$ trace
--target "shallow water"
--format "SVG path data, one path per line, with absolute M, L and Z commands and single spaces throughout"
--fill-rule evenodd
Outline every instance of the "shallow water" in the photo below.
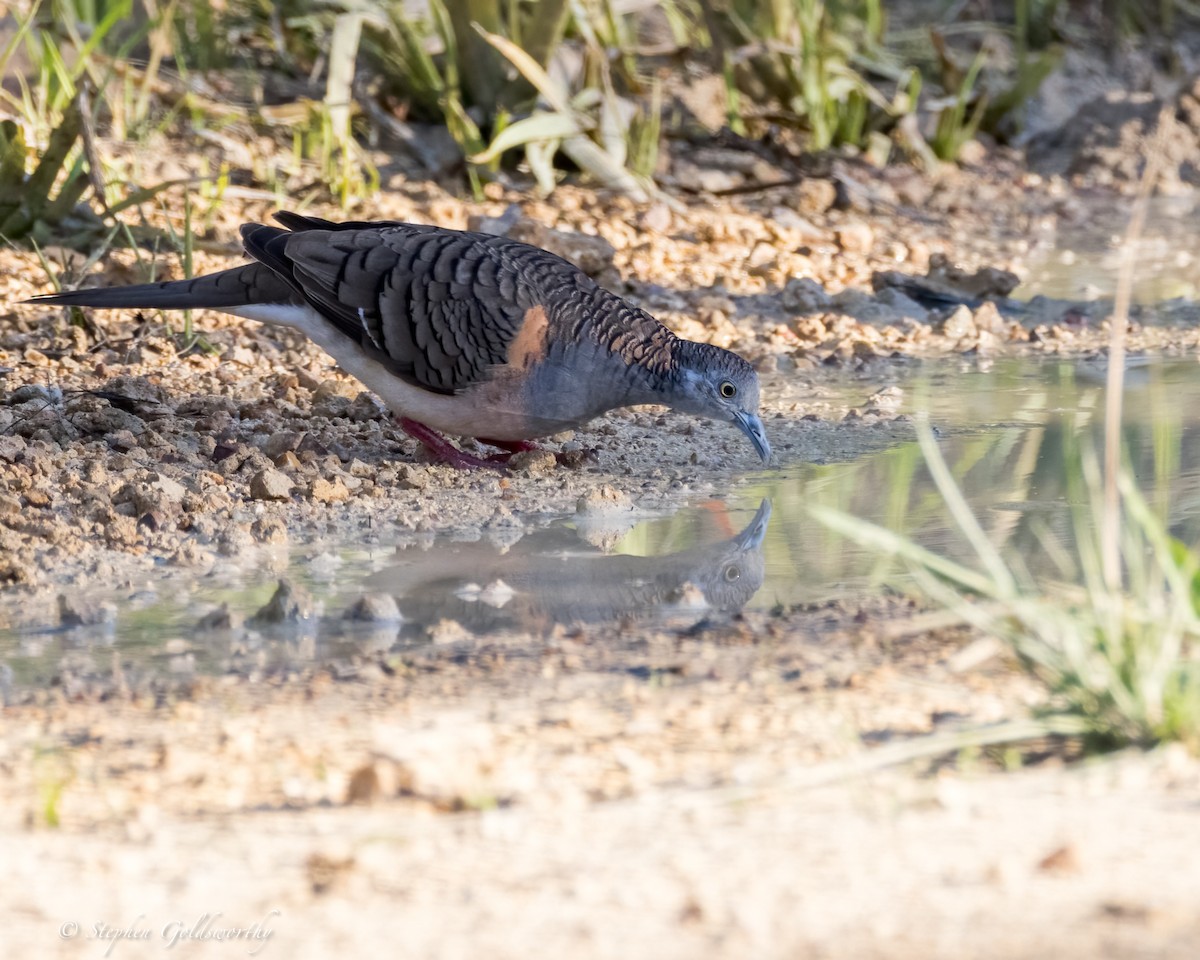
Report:
M 926 410 L 940 437 L 939 450 L 978 520 L 996 547 L 1034 567 L 1046 536 L 1070 550 L 1076 532 L 1074 507 L 1087 507 L 1091 500 L 1079 477 L 1078 456 L 1102 447 L 1105 368 L 1092 362 L 1011 360 L 984 367 L 941 364 L 916 369 L 900 380 L 906 395 L 904 411 Z M 769 496 L 777 514 L 765 539 L 766 580 L 753 605 L 806 602 L 862 591 L 894 569 L 881 567 L 875 555 L 828 532 L 806 509 L 811 503 L 832 507 L 882 525 L 944 555 L 968 562 L 972 555 L 949 518 L 915 441 L 848 463 L 788 466 L 739 491 L 732 504 Z M 1200 371 L 1195 362 L 1155 362 L 1130 368 L 1126 380 L 1123 438 L 1131 467 L 1151 505 L 1168 518 L 1171 533 L 1191 545 L 1200 540 Z
M 1113 295 L 1131 213 L 1130 201 L 1094 204 L 1079 212 L 1078 220 L 1064 214 L 1054 232 L 1040 235 L 1035 231 L 1025 258 L 1029 264 L 1028 275 L 1012 296 L 1021 301 L 1040 295 L 1058 300 L 1079 301 L 1108 298 Z M 1132 292 L 1134 303 L 1155 304 L 1179 297 L 1194 299 L 1200 287 L 1200 259 L 1196 257 L 1198 228 L 1197 197 L 1156 197 L 1148 203 L 1144 228 L 1132 248 L 1137 263 Z
M 23 629 L 0 632 L 0 663 L 9 665 L 0 685 L 43 686 L 64 670 L 83 677 L 111 671 L 114 648 L 123 662 L 152 673 L 228 672 L 265 674 L 315 660 L 342 662 L 359 655 L 437 644 L 468 644 L 476 637 L 514 628 L 540 634 L 561 626 L 636 621 L 689 625 L 737 612 L 878 592 L 882 579 L 903 573 L 825 529 L 808 512 L 812 503 L 836 508 L 895 530 L 940 553 L 969 561 L 970 554 L 951 524 L 916 443 L 909 441 L 847 463 L 789 463 L 745 477 L 722 498 L 684 504 L 670 516 L 628 513 L 594 517 L 565 517 L 502 542 L 382 534 L 379 545 L 329 542 L 293 553 L 283 571 L 221 571 L 192 582 L 165 581 L 133 593 L 117 591 L 89 598 L 98 624 L 61 628 L 56 611 L 24 620 Z M 1069 547 L 1074 533 L 1071 505 L 1087 498 L 1071 477 L 1072 450 L 1100 440 L 1104 369 L 1089 361 L 1009 361 L 909 363 L 891 368 L 889 378 L 900 391 L 897 414 L 929 413 L 944 458 L 985 530 L 1000 549 L 1031 563 L 1047 536 Z M 1129 370 L 1124 433 L 1131 464 L 1153 506 L 1168 515 L 1173 533 L 1191 545 L 1200 539 L 1200 371 L 1193 362 L 1152 362 Z M 283 625 L 252 620 L 273 594 L 281 572 L 311 595 L 311 605 Z M 365 594 L 395 598 L 395 608 L 376 606 L 374 622 L 346 619 L 346 612 Z M 874 392 L 878 379 L 835 386 L 850 399 Z M 196 627 L 220 603 L 231 614 L 228 625 Z

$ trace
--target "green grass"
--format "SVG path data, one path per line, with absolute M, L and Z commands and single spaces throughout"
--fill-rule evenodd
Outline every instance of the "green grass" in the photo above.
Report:
M 920 421 L 918 435 L 924 460 L 958 532 L 974 553 L 975 565 L 959 563 L 932 552 L 897 533 L 834 510 L 814 508 L 816 518 L 834 530 L 884 556 L 901 559 L 923 593 L 988 634 L 1000 638 L 1049 692 L 1048 713 L 1059 720 L 1076 719 L 1090 742 L 1103 747 L 1180 742 L 1200 754 L 1200 557 L 1166 530 L 1167 504 L 1160 495 L 1157 509 L 1151 508 L 1122 455 L 1125 346 L 1137 245 L 1165 146 L 1160 122 L 1122 246 L 1110 332 L 1105 390 L 1103 468 L 1092 446 L 1077 439 L 1083 430 L 1066 433 L 1063 467 L 1072 522 L 1066 544 L 1045 525 L 1039 531 L 1040 556 L 1003 556 L 972 512 L 941 455 L 927 421 Z M 1155 472 L 1160 482 L 1174 447 L 1169 421 L 1155 433 Z
M 1006 21 L 964 20 L 958 5 L 907 31 L 893 31 L 881 0 L 662 0 L 658 5 L 669 41 L 646 47 L 637 16 L 614 0 L 430 0 L 426 19 L 416 21 L 401 0 L 337 0 L 316 6 L 295 0 L 235 0 L 215 6 L 198 0 L 154 0 L 142 22 L 131 16 L 131 0 L 25 0 L 15 8 L 17 30 L 0 54 L 0 68 L 25 60 L 0 98 L 19 123 L 0 132 L 0 218 L 11 221 L 4 235 L 15 238 L 42 224 L 52 227 L 83 197 L 89 182 L 104 183 L 107 204 L 118 202 L 102 147 L 103 137 L 144 141 L 161 134 L 185 138 L 200 129 L 274 138 L 292 156 L 282 177 L 271 162 L 249 172 L 267 187 L 292 193 L 305 178 L 346 209 L 362 204 L 380 185 L 365 142 L 380 142 L 404 120 L 445 125 L 462 153 L 458 167 L 430 169 L 432 174 L 461 173 L 478 197 L 484 183 L 515 168 L 546 195 L 566 176 L 578 175 L 641 200 L 657 195 L 652 178 L 661 139 L 674 133 L 670 91 L 700 71 L 724 76 L 728 125 L 753 138 L 778 125 L 799 130 L 808 149 L 853 148 L 883 163 L 897 143 L 924 164 L 952 161 L 980 131 L 1003 138 L 1017 132 L 1023 107 L 1058 61 L 1064 44 L 1101 42 L 1070 19 L 1061 0 L 1017 0 Z M 1138 31 L 1167 34 L 1200 12 L 1185 0 L 1161 0 L 1146 7 L 1120 1 L 1109 6 L 1113 21 Z M 23 175 L 44 193 L 17 222 L 3 207 L 21 153 Z M 90 87 L 95 92 L 82 126 L 83 145 L 69 139 L 72 104 Z M 320 88 L 284 104 L 266 101 L 274 87 Z M 223 77 L 250 77 L 237 102 L 222 100 Z M 1007 44 L 1017 55 L 1007 67 L 991 51 Z M 39 179 L 36 160 L 48 156 L 52 162 Z
M 833 509 L 813 507 L 814 516 L 832 530 L 885 557 L 901 560 L 920 591 L 986 633 L 1001 639 L 1050 693 L 1045 715 L 1078 719 L 1092 742 L 1101 747 L 1179 741 L 1200 752 L 1200 566 L 1195 555 L 1168 534 L 1161 518 L 1147 505 L 1126 469 L 1117 478 L 1120 496 L 1119 541 L 1122 576 L 1115 584 L 1105 575 L 1101 542 L 1106 525 L 1113 522 L 1106 513 L 1101 472 L 1095 456 L 1078 447 L 1067 457 L 1068 499 L 1072 505 L 1072 536 L 1063 544 L 1046 528 L 1041 532 L 1042 556 L 1002 558 L 971 511 L 943 459 L 927 423 L 918 431 L 924 459 L 959 533 L 974 553 L 976 564 L 959 563 L 925 549 L 904 536 Z M 1029 569 L 1058 571 L 1051 581 Z
M 33 762 L 35 786 L 37 794 L 36 805 L 31 812 L 31 823 L 53 829 L 61 827 L 61 804 L 67 789 L 74 781 L 76 775 L 73 762 L 65 751 L 54 748 L 37 748 Z

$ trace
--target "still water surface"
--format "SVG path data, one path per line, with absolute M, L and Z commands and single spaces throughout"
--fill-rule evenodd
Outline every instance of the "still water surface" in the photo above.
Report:
M 152 669 L 221 672 L 236 663 L 299 662 L 439 643 L 455 643 L 504 629 L 550 630 L 555 625 L 639 620 L 691 622 L 736 611 L 826 600 L 878 590 L 881 578 L 902 573 L 821 526 L 808 512 L 812 503 L 833 507 L 893 529 L 940 553 L 970 561 L 970 555 L 948 519 L 916 442 L 906 442 L 847 463 L 788 463 L 743 478 L 721 498 L 683 504 L 673 515 L 617 519 L 607 527 L 566 516 L 507 544 L 396 539 L 374 546 L 329 542 L 293 554 L 287 576 L 315 598 L 311 614 L 287 626 L 258 625 L 249 619 L 271 598 L 279 573 L 220 575 L 94 598 L 116 608 L 109 623 L 65 630 L 48 623 L 0 633 L 0 658 L 20 684 L 48 683 L 65 656 L 91 658 L 97 670 L 111 662 L 112 648 Z M 1103 406 L 1103 368 L 1090 361 L 1026 360 L 901 365 L 892 373 L 903 394 L 901 413 L 929 412 L 945 460 L 993 543 L 1028 562 L 1049 535 L 1069 547 L 1074 529 L 1070 504 L 1087 496 L 1069 470 L 1073 445 L 1099 443 Z M 1200 369 L 1195 362 L 1161 361 L 1136 366 L 1128 376 L 1124 436 L 1131 465 L 1151 503 L 1169 519 L 1173 534 L 1194 546 L 1200 540 Z M 345 620 L 344 613 L 365 594 L 393 597 L 402 620 L 363 623 Z M 224 603 L 235 619 L 234 629 L 197 630 L 202 616 Z

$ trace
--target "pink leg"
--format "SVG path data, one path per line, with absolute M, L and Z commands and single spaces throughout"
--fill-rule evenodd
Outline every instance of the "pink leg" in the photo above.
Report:
M 423 424 L 410 419 L 401 417 L 397 419 L 397 423 L 404 432 L 418 441 L 439 460 L 453 467 L 465 470 L 483 468 L 504 470 L 506 455 L 493 459 L 483 459 L 472 456 L 458 449 L 437 432 Z

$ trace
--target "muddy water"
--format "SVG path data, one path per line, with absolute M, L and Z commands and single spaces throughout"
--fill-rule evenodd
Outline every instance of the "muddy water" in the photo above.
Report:
M 93 596 L 63 617 L 53 608 L 0 635 L 0 685 L 40 686 L 66 670 L 83 676 L 110 670 L 114 654 L 148 672 L 257 672 L 431 644 L 470 644 L 474 638 L 504 629 L 549 631 L 559 624 L 641 621 L 686 625 L 748 607 L 761 609 L 868 593 L 899 571 L 882 566 L 876 557 L 827 531 L 809 514 L 809 504 L 831 506 L 886 526 L 942 553 L 969 560 L 915 443 L 905 443 L 851 462 L 787 463 L 747 476 L 719 499 L 681 504 L 672 515 L 621 514 L 588 518 L 564 517 L 504 543 L 382 537 L 378 545 L 327 542 L 293 553 L 280 568 L 248 577 L 244 571 L 217 573 L 190 583 L 169 582 Z M 1032 557 L 1047 534 L 1069 545 L 1074 529 L 1070 505 L 1087 495 L 1072 478 L 1075 451 L 1098 439 L 1102 420 L 1104 368 L 1091 361 L 1012 361 L 912 364 L 888 369 L 901 415 L 927 411 L 945 460 L 992 540 L 1004 550 Z M 1151 361 L 1128 371 L 1124 436 L 1131 465 L 1153 505 L 1169 517 L 1173 532 L 1191 545 L 1200 541 L 1200 373 L 1195 363 Z M 298 589 L 270 607 L 281 573 Z M 862 381 L 834 389 L 861 398 Z M 845 430 L 870 429 L 848 421 Z

